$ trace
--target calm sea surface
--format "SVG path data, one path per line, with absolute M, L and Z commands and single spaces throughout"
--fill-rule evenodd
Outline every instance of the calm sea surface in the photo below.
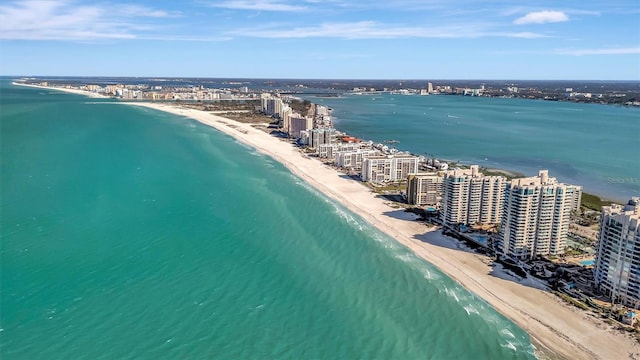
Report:
M 332 107 L 336 127 L 354 136 L 378 142 L 397 140 L 396 148 L 420 155 L 428 154 L 440 158 L 486 167 L 513 170 L 529 176 L 534 175 L 541 169 L 550 169 L 550 174 L 561 181 L 584 186 L 586 191 L 619 201 L 626 201 L 632 196 L 640 196 L 640 108 L 534 100 L 470 97 L 439 95 L 425 96 L 385 95 L 347 96 L 339 98 L 309 98 L 314 102 Z
M 0 357 L 4 359 L 285 359 L 505 359 L 532 358 L 532 346 L 526 333 L 450 279 L 348 211 L 313 190 L 279 164 L 215 130 L 185 118 L 124 105 L 104 104 L 80 96 L 12 86 L 6 81 L 0 82 Z M 425 149 L 437 148 L 434 137 L 424 136 Z M 375 139 L 374 133 L 354 133 Z M 462 120 L 466 114 L 451 111 Z

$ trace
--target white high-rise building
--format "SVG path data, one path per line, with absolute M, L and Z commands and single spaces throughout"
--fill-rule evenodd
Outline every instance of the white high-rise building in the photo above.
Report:
M 267 97 L 269 98 L 263 98 L 261 99 L 262 111 L 267 115 L 268 115 L 272 116 L 277 114 L 276 109 L 276 107 L 281 107 L 282 100 L 279 98 L 271 97 Z
M 541 170 L 538 176 L 511 180 L 506 186 L 503 214 L 500 232 L 499 250 L 503 253 L 510 256 L 523 259 L 533 258 L 539 255 L 560 255 L 564 253 L 565 243 L 571 216 L 571 211 L 575 209 L 576 197 L 580 197 L 581 187 L 557 182 L 556 178 L 548 177 L 548 170 Z
M 392 156 L 382 156 L 378 156 L 363 158 L 362 168 L 362 172 L 361 177 L 363 181 L 381 184 L 381 183 L 388 182 L 392 181 L 392 173 L 396 173 L 391 171 L 392 163 Z
M 601 215 L 594 274 L 596 287 L 612 299 L 612 302 L 640 309 L 640 197 L 634 197 L 624 206 L 615 204 L 603 207 Z
M 439 205 L 442 199 L 444 176 L 444 172 L 438 173 L 427 173 L 409 174 L 407 181 L 407 187 L 406 191 L 407 197 L 407 201 L 410 205 L 425 206 L 435 206 Z
M 392 167 L 392 177 L 391 181 L 401 181 L 406 180 L 409 174 L 418 172 L 418 167 L 419 161 L 418 157 L 411 155 L 401 155 L 397 154 L 393 156 Z
M 291 115 L 292 111 L 290 108 L 281 98 L 273 96 L 267 93 L 263 93 L 261 96 L 261 111 L 267 115 L 276 117 L 283 120 L 283 124 L 285 129 L 289 129 L 289 119 Z
M 310 141 L 310 130 L 302 130 L 299 132 L 299 136 L 297 140 L 297 143 L 301 145 L 309 145 Z
M 328 108 L 328 107 L 320 105 L 316 105 L 315 110 L 315 115 L 318 116 L 324 116 L 329 115 Z
M 283 112 L 281 117 L 282 121 L 282 127 L 284 132 L 289 133 L 291 126 L 291 119 L 293 115 L 293 110 L 288 106 L 284 106 L 283 108 Z
M 278 99 L 274 99 L 273 104 L 273 114 L 279 117 L 281 117 L 285 105 L 282 100 L 283 99 L 276 98 Z
M 495 224 L 500 222 L 502 217 L 503 198 L 507 180 L 502 176 L 484 176 L 479 170 L 477 165 L 473 165 L 468 169 L 457 169 L 447 172 L 444 177 L 441 210 L 441 216 L 443 223 L 450 226 L 460 224 Z
M 336 153 L 339 148 L 339 145 L 335 143 L 329 143 L 327 144 L 320 144 L 317 149 L 317 153 L 319 158 L 323 158 L 335 160 Z
M 363 162 L 366 157 L 379 156 L 380 154 L 379 150 L 367 149 L 359 149 L 359 145 L 355 144 L 342 144 L 336 153 L 335 158 L 335 165 L 347 169 L 354 170 L 358 171 L 362 169 Z
M 318 149 L 320 145 L 325 144 L 332 144 L 335 140 L 335 136 L 336 130 L 333 128 L 324 128 L 320 129 L 313 129 L 309 130 L 310 140 L 309 145 L 313 148 Z
M 391 155 L 387 156 L 377 156 L 364 158 L 362 166 L 362 173 L 361 177 L 363 181 L 380 184 L 387 182 L 391 182 L 405 180 L 409 174 L 417 172 L 419 159 L 417 157 L 410 155 Z

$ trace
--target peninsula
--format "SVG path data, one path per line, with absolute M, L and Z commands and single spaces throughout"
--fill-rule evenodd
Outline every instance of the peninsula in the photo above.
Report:
M 371 224 L 437 267 L 444 273 L 457 281 L 470 291 L 482 298 L 529 333 L 542 358 L 590 359 L 595 358 L 640 358 L 640 345 L 633 339 L 617 332 L 603 320 L 569 306 L 547 291 L 496 276 L 487 256 L 476 253 L 461 245 L 457 240 L 443 235 L 437 227 L 414 221 L 415 217 L 405 216 L 389 216 L 402 211 L 370 189 L 313 159 L 291 143 L 264 131 L 268 123 L 261 126 L 241 122 L 204 111 L 186 107 L 176 103 L 126 102 L 127 105 L 141 106 L 193 119 L 227 134 L 269 156 L 286 166 L 289 170 L 332 199 L 345 206 Z M 44 87 L 50 89 L 67 91 L 71 89 Z M 87 95 L 91 93 L 79 92 Z

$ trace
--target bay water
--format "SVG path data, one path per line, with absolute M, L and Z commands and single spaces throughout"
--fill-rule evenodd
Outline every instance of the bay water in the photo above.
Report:
M 510 170 L 529 176 L 537 175 L 539 170 L 546 169 L 561 182 L 583 186 L 585 191 L 613 200 L 626 202 L 633 196 L 640 196 L 640 108 L 608 105 L 536 100 L 441 95 L 419 96 L 386 94 L 335 97 L 309 97 L 312 101 L 332 108 L 336 128 L 354 136 L 377 142 L 396 140 L 395 147 L 412 153 L 467 164 L 477 164 L 483 167 Z
M 275 161 L 201 123 L 175 115 L 52 91 L 14 86 L 4 80 L 0 84 L 0 359 L 357 359 L 533 359 L 530 336 L 478 298 L 349 211 L 314 190 Z

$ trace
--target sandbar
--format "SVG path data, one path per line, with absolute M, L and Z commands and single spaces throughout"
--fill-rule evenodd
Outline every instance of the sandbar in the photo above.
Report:
M 14 85 L 30 87 L 43 89 L 48 90 L 54 90 L 86 96 L 94 98 L 109 98 L 109 97 L 101 94 L 84 90 L 78 89 L 58 87 L 43 86 L 39 85 L 22 83 L 18 82 L 11 83 Z

